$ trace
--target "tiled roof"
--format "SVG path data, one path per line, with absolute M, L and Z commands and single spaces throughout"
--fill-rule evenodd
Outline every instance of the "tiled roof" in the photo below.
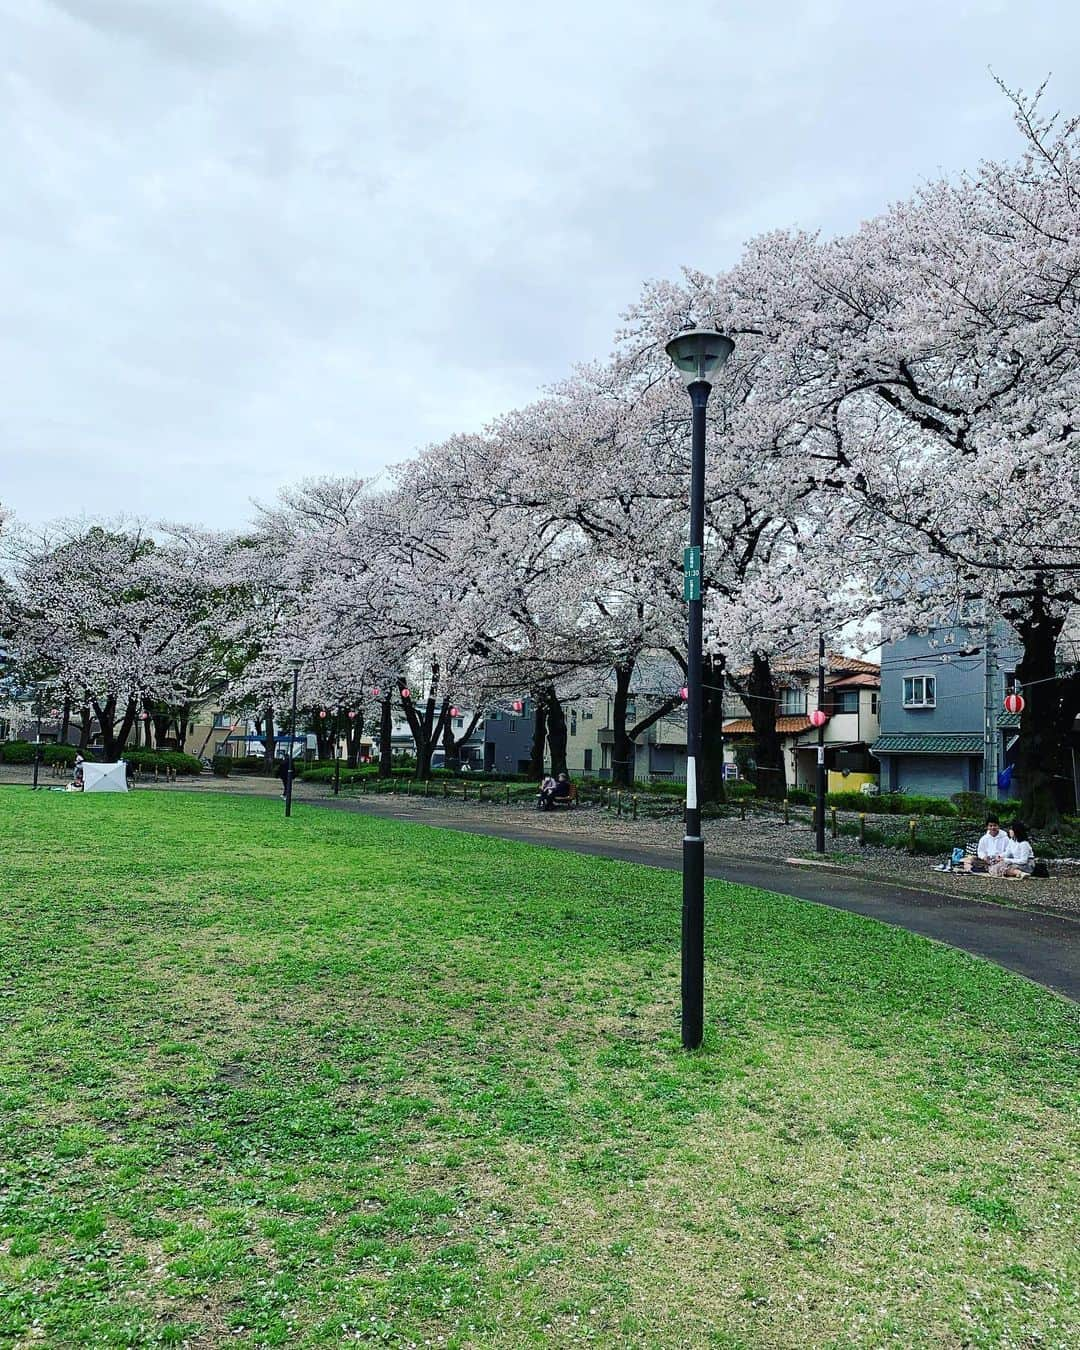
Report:
M 1020 714 L 1000 713 L 997 719 L 997 727 L 1000 729 L 1018 729 L 1020 725 Z
M 782 716 L 776 717 L 776 731 L 781 734 L 795 734 L 810 729 L 812 724 L 806 716 Z M 754 731 L 752 721 L 749 717 L 724 722 L 723 731 L 725 735 L 733 735 L 750 734 Z
M 863 688 L 876 689 L 880 688 L 880 675 L 876 670 L 873 674 L 866 672 L 841 675 L 829 678 L 826 682 L 829 688 Z
M 934 754 L 947 755 L 982 754 L 984 747 L 983 737 L 979 734 L 911 733 L 889 733 L 881 736 L 875 744 L 870 747 L 871 753 L 877 756 L 884 754 Z

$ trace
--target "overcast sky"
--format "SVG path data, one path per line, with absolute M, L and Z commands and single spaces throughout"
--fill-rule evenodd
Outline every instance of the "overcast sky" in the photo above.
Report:
M 663 5 L 656 0 L 549 0 L 533 6 L 478 0 L 377 4 L 370 0 L 0 0 L 0 284 L 0 501 L 31 522 L 62 515 L 135 515 L 238 526 L 282 485 L 308 474 L 376 471 L 423 446 L 529 401 L 578 362 L 607 354 L 620 314 L 648 278 L 729 265 L 748 236 L 781 225 L 842 232 L 932 176 L 1017 149 L 1007 106 L 987 70 L 1030 89 L 1052 72 L 1048 104 L 1078 110 L 1080 23 L 1074 3 L 868 3 L 864 0 Z

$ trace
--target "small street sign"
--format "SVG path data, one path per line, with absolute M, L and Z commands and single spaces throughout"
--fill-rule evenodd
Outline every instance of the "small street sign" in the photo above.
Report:
M 701 599 L 701 547 L 692 545 L 684 550 L 684 600 L 688 602 Z

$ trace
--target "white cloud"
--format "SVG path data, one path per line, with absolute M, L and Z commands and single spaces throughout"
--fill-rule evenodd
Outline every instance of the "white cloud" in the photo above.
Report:
M 0 498 L 26 517 L 115 510 L 239 524 L 248 501 L 303 473 L 374 469 L 452 431 L 474 428 L 608 347 L 620 312 L 647 277 L 726 265 L 749 234 L 783 224 L 845 229 L 928 177 L 1013 148 L 1008 112 L 985 68 L 1031 87 L 1053 68 L 1052 98 L 1066 100 L 1078 85 L 1077 19 L 1065 3 L 1029 5 L 1023 16 L 994 3 L 939 8 L 917 0 L 900 14 L 852 1 L 757 7 L 714 4 L 685 11 L 611 0 L 512 9 L 489 0 L 387 7 L 333 0 L 0 0 L 6 41 L 0 59 L 0 110 L 9 133 L 0 167 L 0 277 L 7 303 L 0 333 Z

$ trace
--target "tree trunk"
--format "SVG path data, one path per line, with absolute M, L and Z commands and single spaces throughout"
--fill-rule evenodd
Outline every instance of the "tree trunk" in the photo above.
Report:
M 702 747 L 698 768 L 700 800 L 708 802 L 722 802 L 726 800 L 726 791 L 723 773 L 723 705 L 724 665 L 723 658 L 705 657 L 703 664 L 702 715 Z
M 634 779 L 634 743 L 627 733 L 626 719 L 630 685 L 635 668 L 633 660 L 614 668 L 615 688 L 612 716 L 612 785 L 627 788 L 631 787 Z
M 344 723 L 347 759 L 347 765 L 351 768 L 357 767 L 359 759 L 364 728 L 364 717 L 362 712 L 357 712 L 355 716 L 350 719 L 347 715 Z
M 458 773 L 461 768 L 461 756 L 462 746 L 473 734 L 481 718 L 481 713 L 476 711 L 460 737 L 455 737 L 450 712 L 449 702 L 447 699 L 443 712 L 443 728 L 442 739 L 446 768 Z
M 71 705 L 71 698 L 65 698 L 63 703 L 61 723 L 59 728 L 58 743 L 61 745 L 66 745 L 70 729 Z
M 529 771 L 530 777 L 539 780 L 544 777 L 545 755 L 545 745 L 547 733 L 547 706 L 544 692 L 533 693 L 534 715 L 533 733 L 530 752 Z
M 786 796 L 786 776 L 781 738 L 776 727 L 778 705 L 776 688 L 768 657 L 755 652 L 746 688 L 747 700 L 754 731 L 755 780 L 758 797 L 781 800 Z
M 567 771 L 567 725 L 564 711 L 553 686 L 548 685 L 545 694 L 547 706 L 547 735 L 551 769 L 551 773 L 556 776 Z
M 79 713 L 80 719 L 80 734 L 78 748 L 79 752 L 85 755 L 89 747 L 91 736 L 93 718 L 90 706 L 82 706 Z
M 1022 794 L 1021 809 L 1024 820 L 1032 829 L 1057 829 L 1063 814 L 1070 814 L 1076 809 L 1072 764 L 1072 738 L 1075 719 L 1080 712 L 1080 672 L 1068 678 L 1056 678 L 1056 646 L 1064 619 L 1048 614 L 1037 590 L 1029 613 L 1013 621 L 1024 651 L 1015 673 L 1025 700 L 1015 758 L 1015 768 Z
M 392 778 L 392 719 L 391 696 L 388 692 L 381 701 L 380 710 L 379 762 L 378 777 L 384 779 Z
M 460 772 L 461 762 L 461 742 L 455 739 L 450 711 L 449 699 L 444 700 L 442 722 L 443 722 L 442 745 L 444 753 L 444 765 L 447 770 L 456 773 Z
M 323 719 L 317 712 L 313 720 L 313 722 L 317 745 L 317 754 L 319 761 L 335 758 L 336 729 L 336 721 L 329 715 Z
M 176 714 L 177 746 L 180 751 L 185 751 L 191 708 L 190 703 L 185 703 L 179 707 Z
M 264 711 L 262 718 L 255 720 L 256 731 L 262 741 L 264 749 L 264 763 L 268 769 L 272 768 L 275 760 L 276 738 L 274 711 L 272 707 L 268 707 Z M 247 750 L 247 745 L 245 741 L 245 754 Z
M 106 762 L 116 762 L 123 753 L 137 717 L 137 701 L 133 698 L 129 698 L 118 726 L 116 721 L 118 705 L 115 695 L 110 695 L 103 705 L 94 700 L 93 707 L 98 720 L 102 735 L 104 757 Z

